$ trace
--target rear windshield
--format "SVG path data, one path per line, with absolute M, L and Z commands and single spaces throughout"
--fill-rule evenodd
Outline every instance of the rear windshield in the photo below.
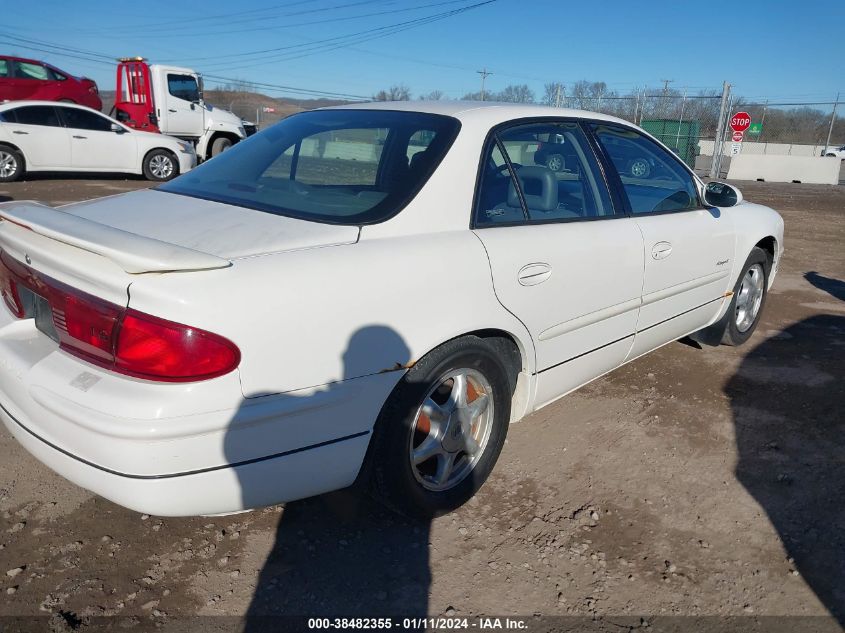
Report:
M 188 173 L 158 188 L 164 191 L 242 206 L 275 214 L 328 223 L 354 225 L 381 222 L 401 210 L 422 187 L 451 145 L 459 129 L 459 121 L 450 117 L 423 113 L 352 109 L 316 111 L 297 114 L 244 141 Z

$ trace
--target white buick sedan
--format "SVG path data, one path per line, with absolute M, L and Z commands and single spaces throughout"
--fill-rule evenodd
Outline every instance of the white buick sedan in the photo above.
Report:
M 129 508 L 161 516 L 227 513 L 323 493 L 358 483 L 401 511 L 429 516 L 458 507 L 477 491 L 494 467 L 510 424 L 628 361 L 688 334 L 705 343 L 740 345 L 754 332 L 783 251 L 783 220 L 774 210 L 745 201 L 730 184 L 704 184 L 667 148 L 625 120 L 587 112 L 526 106 L 452 102 L 367 104 L 297 113 L 197 169 L 155 189 L 52 209 L 29 201 L 0 204 L 0 281 L 6 308 L 0 308 L 0 416 L 11 433 L 38 459 L 76 483 Z M 536 154 L 551 137 L 563 162 L 553 172 Z M 627 168 L 634 156 L 649 161 L 650 174 L 637 177 Z
M 119 172 L 143 175 L 152 181 L 166 181 L 193 168 L 198 160 L 192 143 L 167 136 L 133 129 L 90 108 L 72 103 L 41 101 L 16 101 L 0 104 L 0 182 L 11 182 L 24 177 L 27 172 L 59 171 L 76 172 Z

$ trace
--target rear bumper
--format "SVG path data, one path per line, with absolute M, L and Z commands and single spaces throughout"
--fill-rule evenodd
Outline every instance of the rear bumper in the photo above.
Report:
M 280 454 L 241 464 L 213 467 L 209 470 L 190 473 L 139 476 L 111 471 L 102 466 L 93 464 L 50 443 L 37 435 L 2 407 L 0 413 L 4 425 L 27 451 L 60 475 L 78 485 L 132 510 L 158 516 L 188 516 L 222 514 L 303 498 L 346 487 L 354 482 L 365 454 L 369 438 L 368 431 L 321 445 Z
M 70 481 L 132 510 L 163 516 L 185 516 L 231 512 L 298 499 L 346 487 L 354 482 L 365 456 L 372 426 L 383 401 L 401 372 L 371 376 L 307 390 L 247 399 L 242 396 L 238 372 L 200 383 L 159 384 L 112 374 L 58 350 L 53 342 L 36 330 L 32 320 L 12 321 L 4 306 L 0 310 L 0 419 L 16 439 L 40 461 Z

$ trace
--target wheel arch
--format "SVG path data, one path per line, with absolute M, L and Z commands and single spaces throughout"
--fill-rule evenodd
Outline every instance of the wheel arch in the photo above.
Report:
M 23 149 L 17 146 L 13 143 L 6 141 L 0 140 L 0 147 L 6 147 L 19 153 L 23 157 L 26 162 L 27 159 L 26 154 Z
M 768 258 L 768 272 L 770 272 L 775 261 L 778 246 L 777 239 L 773 236 L 767 236 L 758 241 L 755 245 L 766 253 Z
M 498 327 L 489 327 L 465 332 L 442 341 L 428 349 L 420 358 L 424 357 L 445 344 L 463 337 L 477 337 L 491 345 L 497 352 L 501 361 L 505 367 L 512 392 L 511 422 L 516 422 L 527 414 L 531 396 L 531 354 L 533 354 L 533 346 L 529 341 L 525 341 L 512 332 Z

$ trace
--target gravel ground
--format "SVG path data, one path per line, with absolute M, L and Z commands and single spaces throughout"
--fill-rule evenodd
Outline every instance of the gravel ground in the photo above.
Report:
M 845 415 L 845 187 L 739 182 L 746 198 L 778 208 L 786 220 L 786 255 L 759 328 L 744 348 L 697 348 L 678 341 L 624 367 L 514 425 L 495 472 L 476 498 L 458 511 L 427 524 L 406 522 L 344 492 L 225 518 L 159 519 L 122 509 L 57 477 L 0 430 L 0 615 L 62 614 L 62 623 L 97 615 L 132 615 L 137 623 L 184 615 L 303 614 L 530 614 L 597 616 L 654 615 L 777 615 L 836 616 L 823 621 L 832 631 L 845 621 Z M 57 204 L 149 186 L 141 180 L 75 178 L 0 185 L 0 200 L 34 198 Z

